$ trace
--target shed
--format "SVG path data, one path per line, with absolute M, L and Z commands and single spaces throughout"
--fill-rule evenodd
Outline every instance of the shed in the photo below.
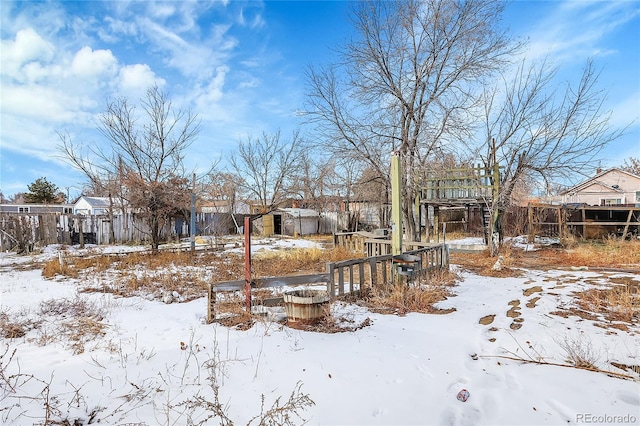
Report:
M 264 215 L 253 224 L 266 236 L 274 234 L 291 236 L 317 234 L 319 228 L 320 214 L 316 211 L 311 209 L 295 208 L 283 208 L 272 211 L 271 213 Z
M 97 215 L 106 214 L 110 207 L 109 197 L 93 197 L 81 196 L 76 202 L 74 206 L 74 213 L 84 215 Z
M 320 216 L 318 212 L 312 209 L 294 208 L 283 208 L 275 211 L 274 213 L 274 220 L 276 215 L 280 214 L 281 218 L 281 235 L 305 235 L 316 234 L 318 233 Z M 275 219 L 274 221 L 274 228 L 275 226 Z

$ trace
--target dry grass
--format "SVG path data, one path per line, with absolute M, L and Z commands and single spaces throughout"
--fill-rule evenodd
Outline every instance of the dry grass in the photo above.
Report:
M 296 329 L 321 333 L 330 334 L 349 332 L 353 332 L 369 326 L 373 323 L 370 318 L 366 318 L 357 324 L 352 318 L 329 314 L 316 324 L 311 324 L 307 325 L 303 324 L 296 325 Z
M 559 257 L 558 262 L 576 266 L 605 267 L 624 267 L 633 266 L 640 267 L 640 240 L 622 241 L 618 239 L 606 239 L 598 242 L 580 243 L 575 248 L 565 251 L 558 252 Z
M 255 257 L 252 262 L 253 270 L 256 276 L 280 276 L 303 272 L 307 273 L 324 272 L 326 267 L 326 262 L 335 262 L 354 258 L 358 256 L 342 247 L 330 249 L 311 248 L 305 249 L 297 249 L 274 251 L 267 252 Z
M 42 275 L 46 278 L 51 278 L 57 275 L 61 275 L 71 278 L 79 278 L 81 271 L 90 271 L 94 273 L 104 272 L 110 268 L 115 259 L 113 256 L 105 255 L 91 255 L 93 256 L 82 257 L 76 256 L 72 257 L 68 256 L 62 257 L 62 263 L 60 258 L 50 260 L 45 262 L 42 269 Z
M 577 368 L 592 370 L 596 370 L 599 357 L 599 355 L 595 350 L 590 340 L 581 334 L 576 337 L 567 336 L 561 341 L 557 341 L 557 342 L 561 349 L 565 351 L 566 361 L 568 364 Z
M 536 251 L 524 251 L 506 244 L 502 248 L 500 253 L 503 257 L 502 270 L 496 271 L 492 269 L 498 258 L 490 256 L 488 250 L 481 253 L 451 253 L 451 262 L 460 265 L 481 275 L 501 277 L 506 276 L 512 276 L 518 273 L 512 268 L 539 268 L 580 266 L 610 268 L 633 269 L 640 268 L 640 241 L 623 241 L 615 239 L 607 239 L 600 241 L 575 243 L 571 249 L 543 248 Z
M 0 311 L 0 336 L 6 339 L 11 339 L 24 337 L 28 332 L 38 327 L 39 321 L 28 318 L 25 313 L 12 314 L 7 310 Z
M 73 299 L 51 299 L 40 303 L 38 316 L 52 319 L 48 324 L 55 324 L 52 330 L 43 330 L 38 340 L 43 345 L 55 340 L 61 341 L 73 350 L 74 354 L 79 354 L 84 352 L 87 343 L 105 334 L 106 324 L 102 322 L 107 313 L 105 309 L 97 304 L 84 298 L 77 297 Z
M 0 332 L 3 338 L 11 339 L 24 337 L 31 341 L 43 346 L 53 342 L 60 342 L 77 354 L 84 352 L 86 344 L 104 335 L 106 326 L 104 319 L 107 313 L 106 308 L 86 299 L 77 297 L 72 299 L 52 299 L 41 302 L 35 312 L 23 312 L 11 313 L 7 311 L 0 312 Z M 29 335 L 30 331 L 36 334 Z
M 92 282 L 83 288 L 81 292 L 101 292 L 117 294 L 123 296 L 150 294 L 159 299 L 165 294 L 175 292 L 180 295 L 179 301 L 186 301 L 201 297 L 205 294 L 208 283 L 242 279 L 244 275 L 244 260 L 242 255 L 210 252 L 198 253 L 194 257 L 188 252 L 161 252 L 156 254 L 142 253 L 132 253 L 124 255 L 93 255 L 89 257 L 65 257 L 62 263 L 57 259 L 47 261 L 43 266 L 42 273 L 44 277 L 51 278 L 59 275 Z M 293 249 L 268 252 L 255 257 L 252 262 L 252 276 L 275 276 L 302 273 L 324 272 L 327 262 L 352 258 L 355 256 L 341 248 L 324 250 L 317 248 L 310 249 Z
M 604 316 L 608 321 L 633 322 L 635 317 L 640 316 L 640 295 L 638 292 L 638 286 L 613 285 L 609 288 L 593 288 L 575 294 L 578 306 L 584 310 L 600 314 Z
M 387 314 L 405 315 L 411 312 L 445 314 L 455 311 L 455 309 L 448 309 L 444 310 L 434 307 L 435 303 L 445 300 L 453 295 L 450 288 L 459 278 L 455 273 L 449 272 L 442 272 L 442 273 L 431 276 L 427 285 L 409 286 L 403 283 L 397 283 L 393 285 L 385 286 L 381 286 L 366 290 L 363 299 L 363 304 L 368 308 L 375 312 Z
M 459 265 L 479 275 L 495 277 L 512 277 L 519 276 L 523 273 L 515 268 L 520 264 L 523 254 L 521 251 L 509 245 L 504 245 L 500 252 L 500 257 L 491 257 L 488 249 L 478 253 L 452 253 L 450 259 L 451 263 Z M 499 260 L 500 267 L 496 269 L 496 264 Z

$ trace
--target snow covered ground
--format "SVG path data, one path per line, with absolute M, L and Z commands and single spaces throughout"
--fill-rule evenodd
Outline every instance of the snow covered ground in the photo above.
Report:
M 280 411 L 293 424 L 332 425 L 477 425 L 638 424 L 640 420 L 640 375 L 611 365 L 640 366 L 640 330 L 637 314 L 632 324 L 614 324 L 597 316 L 587 320 L 574 315 L 565 317 L 551 313 L 574 306 L 573 291 L 609 286 L 625 279 L 640 285 L 640 274 L 566 270 L 526 270 L 517 278 L 490 278 L 463 271 L 454 296 L 438 305 L 457 310 L 445 315 L 410 314 L 404 317 L 377 314 L 355 305 L 335 303 L 333 313 L 359 323 L 368 318 L 371 324 L 353 332 L 327 334 L 296 330 L 264 320 L 245 331 L 205 323 L 206 298 L 170 304 L 138 297 L 124 298 L 102 293 L 79 293 L 77 279 L 43 279 L 40 270 L 21 267 L 29 261 L 41 261 L 58 255 L 53 247 L 41 255 L 21 258 L 9 255 L 0 256 L 0 321 L 23 321 L 34 326 L 22 337 L 0 339 L 0 425 L 57 424 L 162 425 L 231 424 L 208 416 L 221 411 L 235 424 L 259 424 L 258 418 L 274 406 L 299 405 L 298 416 L 290 411 Z M 630 379 L 563 366 L 528 363 L 521 360 L 565 364 L 569 355 L 577 353 L 600 368 L 636 378 Z M 89 318 L 79 325 L 70 313 L 84 310 Z M 464 388 L 471 394 L 465 403 L 455 397 Z M 275 417 L 274 424 L 286 424 L 284 417 Z

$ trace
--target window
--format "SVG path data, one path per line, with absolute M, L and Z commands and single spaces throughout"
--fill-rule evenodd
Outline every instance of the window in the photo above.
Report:
M 66 214 L 72 214 L 73 212 L 73 208 L 71 207 L 63 207 L 63 213 Z
M 635 196 L 636 202 L 640 202 L 640 191 L 636 191 Z
M 614 199 L 603 199 L 602 198 L 601 205 L 605 206 L 616 205 L 622 204 L 622 199 L 618 198 Z
M 31 208 L 27 207 L 19 207 L 18 210 L 18 212 L 23 213 L 29 213 L 29 209 Z

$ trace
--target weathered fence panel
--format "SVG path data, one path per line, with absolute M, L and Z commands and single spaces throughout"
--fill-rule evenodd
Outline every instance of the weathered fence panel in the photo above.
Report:
M 325 283 L 327 292 L 331 298 L 348 294 L 359 294 L 366 288 L 389 283 L 392 278 L 398 274 L 401 266 L 398 262 L 397 256 L 388 254 L 379 256 L 353 259 L 337 262 L 326 263 L 326 273 L 292 276 L 260 278 L 253 280 L 252 288 L 264 288 Z M 446 244 L 434 244 L 427 247 L 422 247 L 402 254 L 414 256 L 418 259 L 413 266 L 411 280 L 437 270 L 448 269 L 449 265 L 449 258 Z M 245 280 L 237 280 L 215 283 L 210 283 L 208 287 L 207 322 L 211 323 L 215 318 L 215 306 L 218 292 L 229 291 L 241 291 L 245 284 Z
M 36 246 L 45 246 L 51 244 L 82 244 L 139 243 L 149 241 L 150 230 L 142 216 L 133 213 L 106 215 L 78 215 L 54 213 L 42 213 L 38 214 L 4 212 L 0 214 L 0 250 L 30 251 Z M 196 235 L 226 235 L 237 232 L 237 223 L 242 223 L 244 215 L 234 215 L 223 213 L 197 213 L 196 218 Z M 190 234 L 189 220 L 176 218 L 165 222 L 160 231 L 161 241 L 171 241 Z

